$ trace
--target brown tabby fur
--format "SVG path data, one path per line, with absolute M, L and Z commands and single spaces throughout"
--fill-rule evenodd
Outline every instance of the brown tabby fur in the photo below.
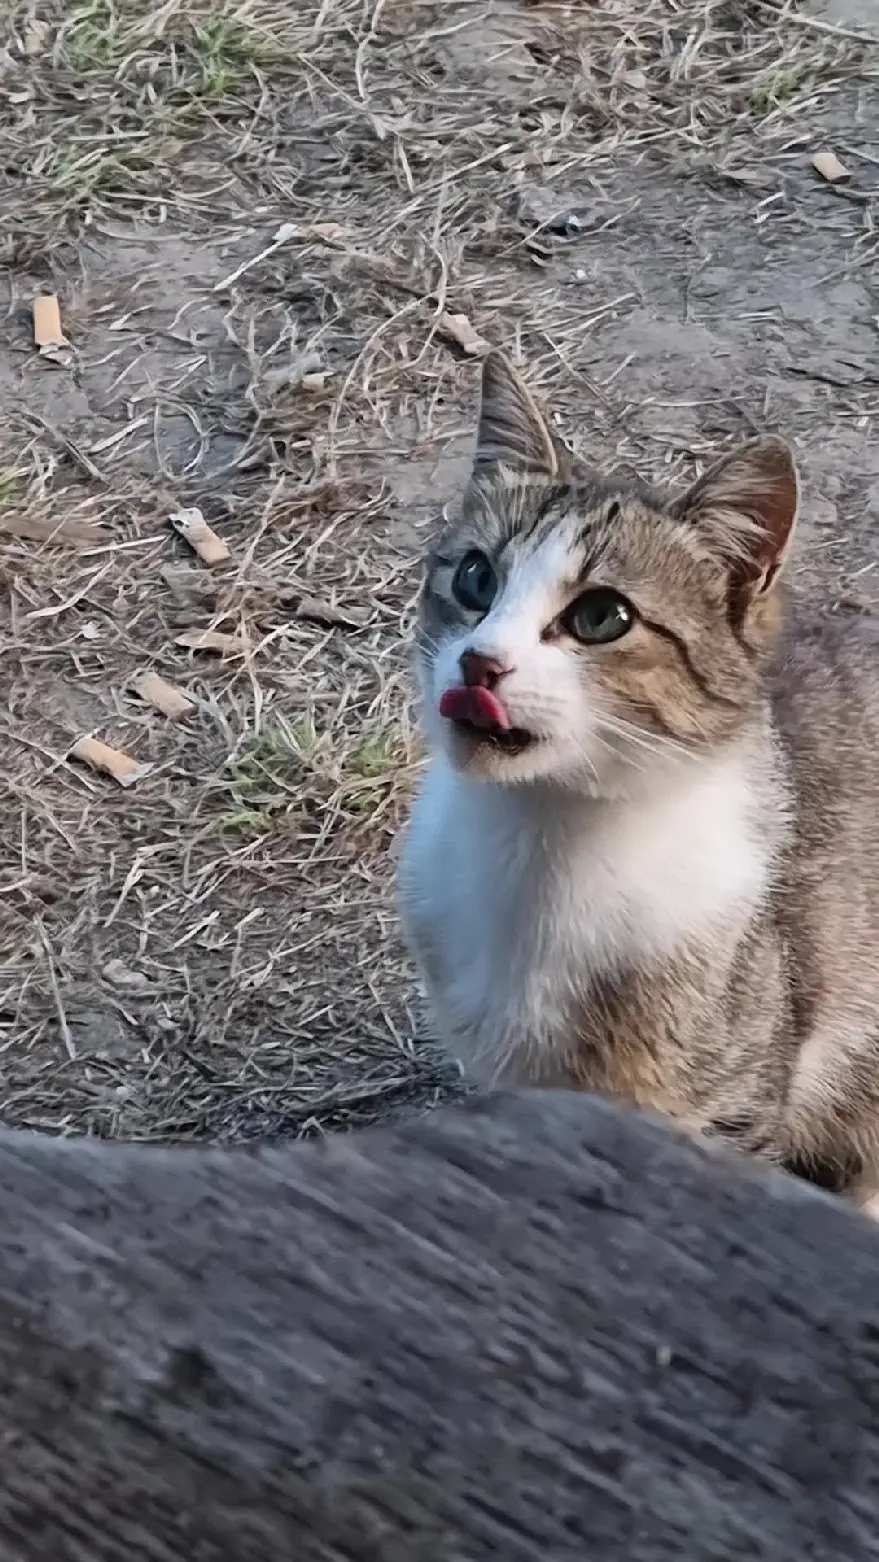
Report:
M 464 1023 L 451 999 L 453 964 L 444 954 L 450 914 L 436 904 L 429 859 L 418 858 L 419 810 L 401 873 L 402 904 L 409 936 L 450 1045 L 467 1062 L 489 1032 L 507 1037 L 485 1078 L 590 1088 L 659 1111 L 865 1201 L 879 1186 L 879 632 L 870 618 L 790 601 L 780 580 L 798 504 L 793 460 L 780 440 L 761 440 L 722 460 L 681 499 L 595 478 L 560 444 L 512 367 L 494 353 L 486 364 L 477 458 L 462 509 L 428 557 L 419 638 L 426 730 L 438 758 L 483 805 L 490 794 L 541 829 L 565 809 L 608 813 L 649 792 L 651 764 L 667 775 L 665 753 L 683 754 L 689 767 L 728 751 L 745 754 L 756 836 L 769 845 L 765 882 L 742 918 L 691 930 L 664 956 L 626 957 L 584 972 L 562 1039 L 516 1032 L 516 1012 L 502 1025 L 486 1008 Z M 551 613 L 543 637 L 572 657 L 590 697 L 637 729 L 642 747 L 596 748 L 587 773 L 555 772 L 551 732 L 546 760 L 508 757 L 485 744 L 451 738 L 434 717 L 443 647 L 462 644 L 473 625 L 449 592 L 449 571 L 467 550 L 478 546 L 494 561 L 529 555 L 545 536 L 562 531 L 568 539 L 567 567 L 554 586 L 559 610 L 588 583 L 613 585 L 638 607 L 639 631 L 598 650 L 567 645 Z M 547 968 L 541 978 L 551 988 L 555 921 L 566 914 L 538 889 L 508 937 Z

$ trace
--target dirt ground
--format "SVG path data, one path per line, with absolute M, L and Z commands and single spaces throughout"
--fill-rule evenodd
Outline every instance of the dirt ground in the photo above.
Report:
M 430 1104 L 458 1086 L 419 1028 L 393 910 L 393 846 L 418 764 L 404 649 L 420 534 L 465 472 L 482 341 L 517 355 L 571 439 L 602 468 L 616 463 L 662 482 L 681 482 L 720 446 L 757 428 L 778 428 L 796 443 L 806 480 L 802 588 L 872 598 L 876 582 L 873 511 L 879 503 L 876 196 L 879 191 L 879 36 L 865 40 L 874 0 L 809 7 L 777 0 L 576 0 L 571 4 L 406 0 L 86 0 L 82 2 L 17 5 L 0 56 L 2 133 L 0 527 L 3 802 L 0 843 L 0 1113 L 11 1124 L 137 1138 L 257 1138 L 365 1121 Z M 194 505 L 230 549 L 227 563 L 205 565 L 169 518 Z M 91 736 L 122 750 L 141 768 L 127 787 L 74 757 L 73 744 Z M 68 346 L 40 353 L 33 343 L 33 299 L 57 292 Z M 166 717 L 137 691 L 149 671 L 190 697 L 186 715 Z M 812 154 L 831 148 L 850 172 L 836 185 L 814 171 Z

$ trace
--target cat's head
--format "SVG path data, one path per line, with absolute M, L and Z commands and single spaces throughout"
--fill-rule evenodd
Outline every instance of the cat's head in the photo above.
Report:
M 551 429 L 521 378 L 500 354 L 485 359 L 476 458 L 462 506 L 428 555 L 419 612 L 418 656 L 427 738 L 462 771 L 495 784 L 522 784 L 542 779 L 602 796 L 627 795 L 661 769 L 713 751 L 745 729 L 757 709 L 762 674 L 777 637 L 781 614 L 777 583 L 796 520 L 798 485 L 792 455 L 783 441 L 768 437 L 741 447 L 704 474 L 683 497 L 674 498 L 588 475 Z

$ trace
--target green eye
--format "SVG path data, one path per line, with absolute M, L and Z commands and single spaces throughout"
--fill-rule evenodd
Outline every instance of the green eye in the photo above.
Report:
M 621 595 L 609 588 L 595 588 L 584 593 L 571 604 L 564 617 L 564 626 L 573 637 L 585 644 L 605 644 L 619 639 L 631 629 L 635 621 L 635 611 Z
M 471 550 L 462 559 L 455 572 L 452 583 L 452 591 L 459 604 L 469 611 L 484 614 L 489 610 L 497 592 L 497 578 L 493 567 L 485 555 L 476 550 Z

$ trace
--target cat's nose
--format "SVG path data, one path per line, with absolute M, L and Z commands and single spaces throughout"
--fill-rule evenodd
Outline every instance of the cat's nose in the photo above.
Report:
M 511 671 L 510 667 L 496 657 L 470 649 L 464 652 L 459 659 L 464 684 L 469 687 L 482 687 L 490 690 L 494 688 L 504 674 Z

